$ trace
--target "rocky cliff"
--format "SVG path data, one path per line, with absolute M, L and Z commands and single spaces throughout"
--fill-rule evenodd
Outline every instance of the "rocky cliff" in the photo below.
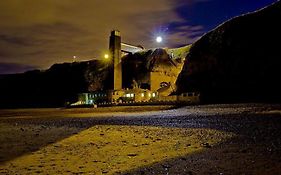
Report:
M 0 108 L 27 107 L 53 107 L 62 106 L 67 102 L 76 102 L 78 93 L 95 91 L 98 90 L 107 90 L 112 88 L 112 74 L 108 65 L 109 62 L 101 60 L 94 60 L 92 61 L 78 62 L 59 64 L 55 64 L 47 70 L 39 70 L 29 71 L 23 74 L 3 75 L 0 76 Z M 123 88 L 131 88 L 134 79 L 136 81 L 144 88 L 150 88 L 149 76 L 149 72 L 154 71 L 168 71 L 162 68 L 169 66 L 171 63 L 179 65 L 184 65 L 182 60 L 186 56 L 189 50 L 189 47 L 184 47 L 182 48 L 169 50 L 165 49 L 148 50 L 133 54 L 128 55 L 123 58 Z M 173 58 L 168 54 L 172 51 L 174 51 Z
M 0 78 L 0 108 L 15 107 L 46 107 L 63 106 L 65 102 L 69 101 L 71 102 L 76 101 L 77 93 L 86 92 L 94 88 L 105 89 L 109 86 L 107 79 L 109 78 L 108 71 L 106 71 L 107 66 L 101 62 L 95 61 L 89 61 L 85 62 L 79 62 L 59 64 L 54 65 L 47 70 L 42 71 L 38 70 L 30 71 L 22 74 L 6 75 L 2 75 Z
M 122 70 L 123 68 L 123 87 L 131 87 L 132 81 L 134 80 L 143 88 L 150 88 L 152 83 L 151 80 L 151 73 L 160 73 L 171 78 L 176 80 L 183 66 L 184 60 L 190 49 L 190 45 L 175 49 L 153 49 L 140 52 L 130 55 L 125 56 L 123 59 Z
M 281 101 L 280 85 L 281 65 L 281 54 L 280 50 L 281 28 L 279 24 L 281 20 L 281 2 L 279 1 L 274 4 L 258 11 L 240 16 L 226 22 L 203 36 L 203 37 L 193 44 L 188 55 L 187 55 L 184 67 L 177 81 L 178 93 L 189 91 L 200 91 L 203 102 L 211 103 L 214 102 L 264 102 L 262 101 L 272 102 Z

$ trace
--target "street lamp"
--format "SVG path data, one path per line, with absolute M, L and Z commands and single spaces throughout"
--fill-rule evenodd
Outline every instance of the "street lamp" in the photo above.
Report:
M 106 53 L 104 56 L 105 59 L 108 59 L 109 57 L 108 53 L 107 55 Z

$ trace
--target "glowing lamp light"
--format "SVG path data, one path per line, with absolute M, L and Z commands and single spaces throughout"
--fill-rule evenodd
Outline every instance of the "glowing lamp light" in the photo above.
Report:
M 158 43 L 161 43 L 163 40 L 161 36 L 158 36 L 156 39 L 157 44 Z
M 108 59 L 109 57 L 108 53 L 107 55 L 106 53 L 104 56 L 105 59 Z
M 73 62 L 75 62 L 77 57 L 75 56 L 73 56 Z

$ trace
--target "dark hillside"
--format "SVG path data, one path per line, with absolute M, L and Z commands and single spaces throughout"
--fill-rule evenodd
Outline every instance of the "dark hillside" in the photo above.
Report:
M 188 55 L 183 69 L 177 81 L 178 93 L 189 91 L 200 91 L 203 102 L 211 103 L 220 102 L 274 102 L 281 101 L 280 85 L 281 65 L 281 49 L 280 45 L 281 37 L 281 26 L 279 25 L 281 20 L 281 2 L 279 1 L 274 4 L 257 12 L 237 17 L 223 24 L 205 35 L 192 46 Z
M 71 63 L 55 64 L 47 70 L 43 71 L 37 70 L 27 72 L 22 74 L 6 75 L 0 75 L 0 108 L 47 107 L 61 107 L 67 102 L 76 102 L 78 93 L 112 89 L 112 71 L 108 65 L 109 61 L 99 60 L 95 60 L 93 61 L 77 62 Z M 149 80 L 150 82 L 149 72 L 157 68 L 157 71 L 168 71 L 160 69 L 166 64 L 168 60 L 171 60 L 166 50 L 162 49 L 157 49 L 155 50 L 149 50 L 125 56 L 123 59 L 123 88 L 131 88 L 133 80 L 137 81 L 141 86 L 143 88 L 149 88 Z M 172 62 L 183 65 L 180 60 L 185 57 L 190 47 L 184 47 L 177 49 L 172 49 L 175 53 L 175 58 Z
M 55 64 L 49 69 L 45 71 L 34 70 L 22 74 L 6 75 L 2 75 L 0 81 L 0 108 L 21 107 L 46 107 L 63 106 L 66 101 L 72 102 L 76 101 L 77 93 L 86 92 L 92 89 L 99 89 L 108 88 L 105 86 L 109 86 L 106 81 L 109 77 L 106 65 L 98 62 L 99 61 L 90 61 L 86 62 L 79 62 L 59 64 Z

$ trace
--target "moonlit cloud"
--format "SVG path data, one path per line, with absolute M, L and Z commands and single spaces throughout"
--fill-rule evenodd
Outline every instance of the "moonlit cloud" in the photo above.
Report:
M 167 37 L 166 46 L 171 47 L 187 44 L 197 36 L 203 26 L 189 26 L 186 20 L 180 17 L 175 10 L 179 6 L 183 3 L 194 3 L 197 1 L 167 0 L 143 0 L 139 1 L 125 0 L 42 0 L 8 0 L 10 1 L 0 1 L 0 62 L 21 64 L 41 68 L 46 68 L 55 63 L 60 62 L 71 62 L 73 59 L 73 55 L 77 55 L 77 60 L 87 60 L 100 57 L 108 48 L 108 40 L 109 34 L 112 29 L 117 29 L 121 31 L 123 41 L 135 44 L 140 44 L 147 48 L 158 46 L 152 41 L 155 33 L 158 29 L 171 23 L 180 25 L 173 27 L 173 31 L 166 31 Z

